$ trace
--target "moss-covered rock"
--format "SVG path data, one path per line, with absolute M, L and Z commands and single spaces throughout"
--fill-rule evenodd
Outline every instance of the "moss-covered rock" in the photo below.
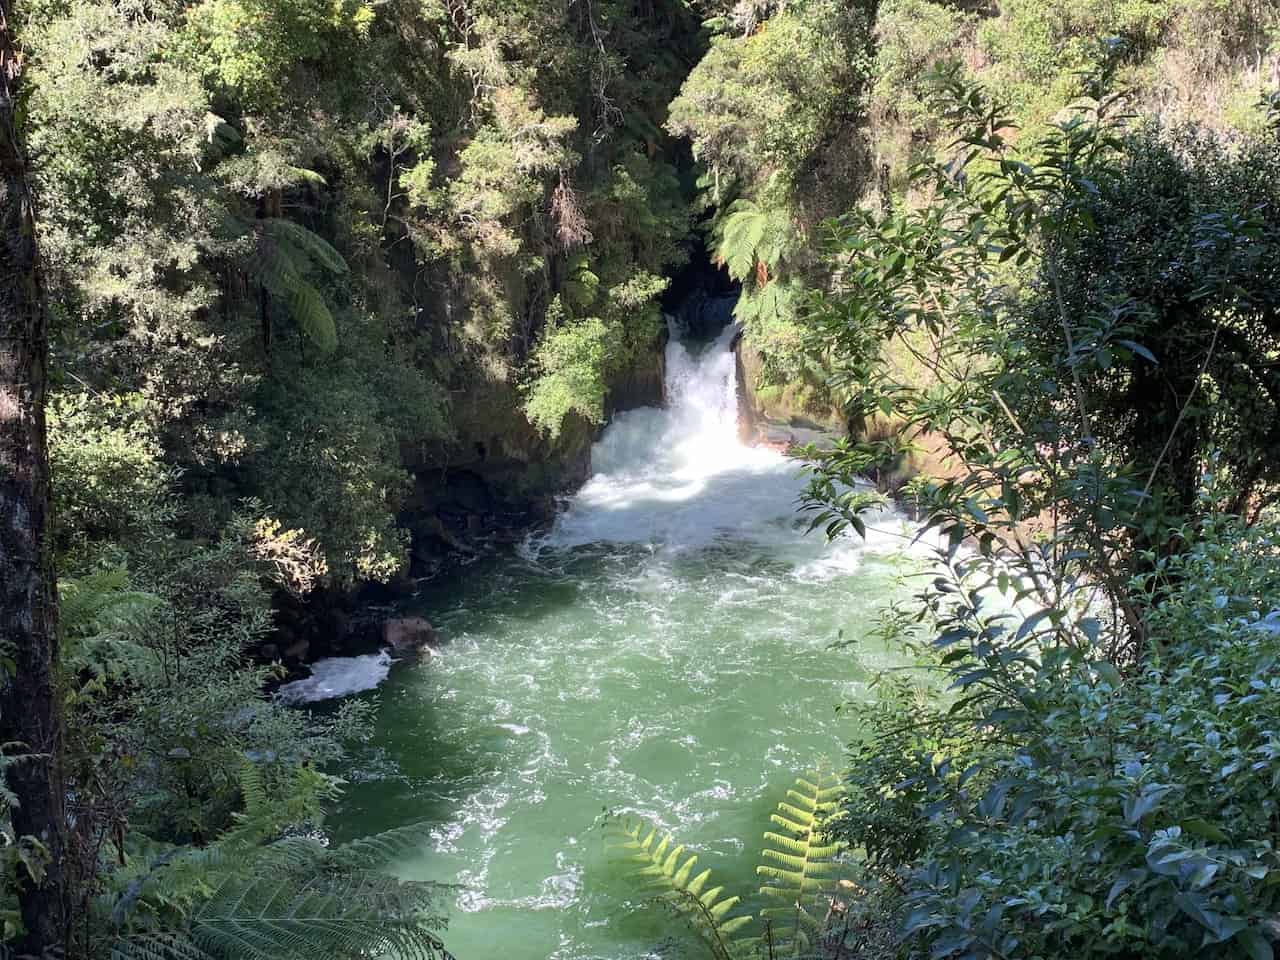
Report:
M 782 384 L 768 382 L 761 356 L 751 344 L 749 336 L 738 336 L 734 344 L 740 405 L 740 428 L 745 442 L 753 442 L 763 436 L 762 431 L 772 427 L 795 427 L 844 435 L 848 433 L 848 425 L 842 412 L 819 387 L 802 381 Z

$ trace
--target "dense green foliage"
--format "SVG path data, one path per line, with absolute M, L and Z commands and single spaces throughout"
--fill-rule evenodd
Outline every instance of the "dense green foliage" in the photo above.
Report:
M 1134 94 L 1129 103 L 1139 112 L 1159 115 L 1167 127 L 1191 121 L 1208 131 L 1260 132 L 1263 117 L 1255 108 L 1260 92 L 1273 86 L 1280 14 L 1270 3 L 1246 3 L 1090 0 L 1059 7 L 1020 0 L 992 5 L 923 0 L 884 0 L 876 5 L 794 1 L 777 3 L 741 2 L 710 23 L 721 32 L 673 102 L 669 129 L 689 138 L 708 171 L 703 182 L 708 202 L 717 204 L 709 225 L 712 249 L 745 289 L 737 310 L 752 349 L 760 353 L 766 385 L 809 384 L 802 407 L 781 413 L 820 413 L 825 405 L 827 370 L 806 351 L 802 331 L 805 296 L 828 284 L 827 264 L 814 253 L 821 240 L 820 222 L 857 206 L 877 211 L 915 193 L 908 175 L 913 163 L 934 158 L 946 142 L 945 120 L 927 95 L 926 74 L 941 63 L 959 61 L 965 74 L 1001 91 L 1008 107 L 1007 118 L 1032 136 L 1074 97 L 1077 71 L 1091 67 L 1114 42 L 1124 46 L 1119 78 Z
M 784 4 L 769 18 L 758 17 L 758 5 L 738 4 L 732 16 L 712 21 L 722 32 L 690 75 L 671 107 L 670 131 L 690 139 L 695 156 L 706 168 L 702 183 L 706 205 L 714 208 L 710 224 L 712 252 L 744 290 L 735 311 L 775 378 L 785 381 L 806 378 L 796 322 L 799 292 L 820 282 L 820 271 L 808 251 L 813 227 L 824 218 L 841 213 L 858 199 L 867 180 L 870 162 L 862 113 L 872 57 L 873 4 L 808 0 Z
M 61 684 L 72 840 L 72 956 L 369 956 L 396 945 L 418 956 L 438 953 L 433 888 L 395 883 L 321 845 L 324 809 L 340 785 L 324 772 L 364 730 L 365 711 L 352 705 L 322 719 L 286 706 L 263 693 L 281 671 L 254 658 L 275 646 L 277 610 L 317 591 L 406 576 L 411 543 L 404 504 L 436 497 L 437 467 L 493 445 L 516 459 L 571 460 L 604 417 L 613 379 L 655 361 L 664 273 L 682 262 L 691 209 L 672 141 L 660 131 L 667 104 L 706 43 L 695 16 L 679 2 L 553 6 L 537 3 L 208 0 L 198 3 L 37 0 L 17 5 L 43 266 L 52 317 L 50 425 L 59 574 L 63 599 Z M 25 840 L 10 847 L 10 880 L 39 876 L 42 851 Z M 499 409 L 500 417 L 469 421 L 457 407 Z M 253 921 L 261 913 L 289 917 L 272 929 Z
M 1082 105 L 1039 136 L 1009 143 L 1006 109 L 950 70 L 937 76 L 940 114 L 957 125 L 956 159 L 917 170 L 932 198 L 927 204 L 850 217 L 832 225 L 833 292 L 814 301 L 814 335 L 855 418 L 877 411 L 945 441 L 949 476 L 916 484 L 918 503 L 946 541 L 934 580 L 893 622 L 921 644 L 928 677 L 920 690 L 898 683 L 862 715 L 877 733 L 853 750 L 846 807 L 833 832 L 865 851 L 867 865 L 900 905 L 906 950 L 938 957 L 1272 955 L 1276 835 L 1270 738 L 1277 593 L 1273 446 L 1264 431 L 1274 417 L 1270 386 L 1249 370 L 1275 354 L 1267 335 L 1276 321 L 1275 202 L 1264 195 L 1278 151 L 1275 139 L 1234 140 L 1133 126 L 1120 114 L 1110 66 L 1086 85 Z M 829 533 L 858 522 L 865 498 L 843 492 L 852 477 L 898 449 L 891 444 L 849 444 L 817 460 L 810 504 Z M 916 355 L 929 375 L 926 383 L 904 381 L 882 347 L 890 340 Z
M 245 498 L 258 498 L 273 517 L 315 539 L 334 582 L 391 578 L 405 567 L 406 536 L 395 515 L 412 488 L 413 449 L 440 459 L 485 437 L 461 436 L 449 415 L 449 395 L 499 388 L 514 404 L 526 386 L 531 421 L 554 436 L 570 414 L 599 424 L 608 382 L 656 340 L 655 303 L 664 270 L 680 261 L 689 208 L 659 124 L 701 37 L 682 4 L 603 3 L 571 10 L 530 3 L 260 3 L 255 0 L 129 4 L 53 1 L 27 4 L 23 38 L 31 56 L 30 124 L 55 320 L 55 354 L 63 391 L 138 398 L 169 466 L 179 469 L 184 496 L 202 504 L 187 528 L 200 538 L 213 537 Z M 597 349 L 602 325 L 611 331 L 608 355 Z

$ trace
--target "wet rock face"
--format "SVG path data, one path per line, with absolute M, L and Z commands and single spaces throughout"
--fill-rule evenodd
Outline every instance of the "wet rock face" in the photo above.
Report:
M 395 655 L 425 657 L 430 655 L 430 649 L 439 642 L 438 634 L 430 622 L 421 617 L 412 616 L 388 619 L 384 622 L 382 632 L 383 644 Z
M 470 558 L 520 541 L 527 533 L 549 523 L 556 514 L 556 498 L 569 493 L 590 479 L 591 447 L 603 428 L 574 413 L 567 418 L 555 439 L 541 434 L 524 417 L 519 393 L 511 385 L 477 382 L 453 399 L 452 414 L 456 435 L 449 443 L 405 452 L 405 458 L 416 479 L 413 495 L 403 506 L 400 521 L 412 536 L 410 577 L 427 579 L 458 558 Z M 647 349 L 639 350 L 628 368 L 612 372 L 605 405 L 606 418 L 637 407 L 662 405 L 666 330 L 662 330 Z
M 842 436 L 832 431 L 782 424 L 763 422 L 753 426 L 751 442 L 755 445 L 767 447 L 790 455 L 798 454 L 800 450 L 812 447 L 820 451 L 833 450 Z
M 684 301 L 673 315 L 683 336 L 695 340 L 712 340 L 733 321 L 733 312 L 739 297 L 738 292 L 720 293 L 704 290 L 697 290 Z

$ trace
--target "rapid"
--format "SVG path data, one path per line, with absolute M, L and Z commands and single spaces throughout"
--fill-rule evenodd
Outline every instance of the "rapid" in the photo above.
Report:
M 667 405 L 617 415 L 593 449 L 593 475 L 547 532 L 530 538 L 515 555 L 474 564 L 422 594 L 421 611 L 448 641 L 428 663 L 409 665 L 360 664 L 380 684 L 375 737 L 355 749 L 340 810 L 328 826 L 340 838 L 421 822 L 428 838 L 420 853 L 397 865 L 402 876 L 450 882 L 448 946 L 462 960 L 622 960 L 679 955 L 677 926 L 657 911 L 638 909 L 646 893 L 606 851 L 600 823 L 605 811 L 644 815 L 690 846 L 730 889 L 748 895 L 758 886 L 753 870 L 770 812 L 795 777 L 820 765 L 839 766 L 844 745 L 859 734 L 839 705 L 865 697 L 870 676 L 901 657 L 873 635 L 879 610 L 911 588 L 905 579 L 915 568 L 905 520 L 889 511 L 877 519 L 867 542 L 851 537 L 827 545 L 796 512 L 804 480 L 798 464 L 777 452 L 738 441 L 735 365 L 728 330 L 709 345 L 672 341 L 667 348 Z

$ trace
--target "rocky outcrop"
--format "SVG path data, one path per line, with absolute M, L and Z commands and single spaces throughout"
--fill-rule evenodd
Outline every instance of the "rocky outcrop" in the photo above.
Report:
M 832 431 L 764 421 L 756 424 L 750 441 L 753 445 L 762 446 L 789 454 L 796 453 L 803 449 L 811 447 L 820 451 L 832 449 L 842 436 Z
M 744 443 L 760 444 L 784 450 L 809 444 L 830 445 L 837 438 L 848 434 L 847 425 L 840 410 L 819 395 L 819 391 L 806 384 L 773 385 L 766 382 L 763 373 L 763 361 L 746 336 L 739 334 L 732 342 L 737 370 L 740 436 Z
M 473 555 L 492 547 L 515 542 L 555 517 L 558 498 L 575 490 L 589 478 L 591 447 L 603 427 L 571 414 L 554 440 L 540 433 L 524 417 L 520 392 L 512 383 L 479 380 L 452 399 L 451 418 L 455 433 L 451 441 L 402 452 L 416 482 L 413 493 L 402 509 L 401 522 L 411 534 L 411 577 L 430 576 L 452 557 Z M 606 398 L 606 418 L 636 407 L 661 404 L 663 398 L 665 329 L 629 368 L 614 373 Z
M 621 412 L 647 406 L 659 406 L 664 402 L 665 376 L 665 349 L 668 339 L 668 333 L 664 326 L 651 346 L 630 368 L 617 372 L 611 380 L 606 398 L 606 421 Z
M 806 446 L 829 450 L 841 437 L 871 440 L 903 439 L 904 425 L 879 416 L 862 423 L 847 423 L 840 410 L 830 403 L 817 401 L 815 391 L 803 385 L 774 386 L 764 383 L 761 358 L 744 337 L 740 336 L 733 342 L 737 366 L 739 398 L 739 431 L 743 442 L 793 453 Z M 953 476 L 956 468 L 948 459 L 946 444 L 938 435 L 916 433 L 903 453 L 872 467 L 867 476 L 881 491 L 896 497 L 907 483 L 920 476 L 939 477 Z

